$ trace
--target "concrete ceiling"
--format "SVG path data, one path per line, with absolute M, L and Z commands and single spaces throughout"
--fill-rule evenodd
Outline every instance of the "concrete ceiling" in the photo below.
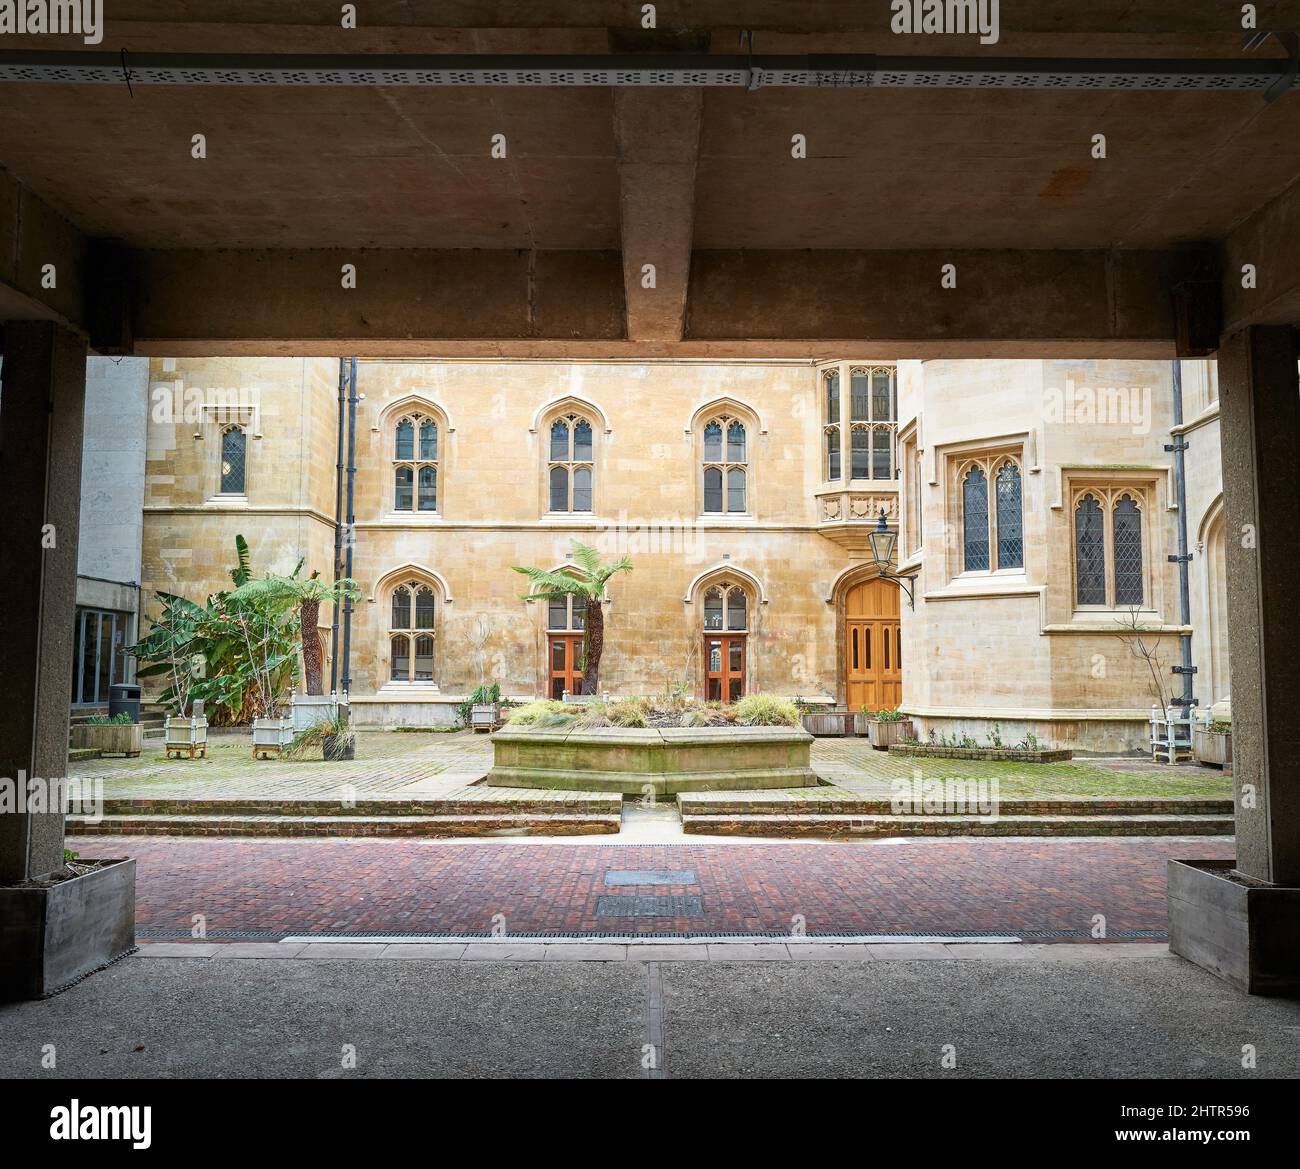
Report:
M 525 264 L 505 278 L 495 259 L 483 268 L 509 284 L 518 277 L 526 300 L 517 330 L 510 313 L 495 317 L 494 345 L 521 332 L 517 340 L 602 343 L 793 340 L 758 314 L 731 314 L 756 332 L 735 339 L 692 334 L 694 287 L 707 287 L 711 252 L 754 255 L 812 248 L 811 274 L 834 253 L 1156 252 L 1210 244 L 1216 256 L 1235 235 L 1261 230 L 1288 234 L 1300 174 L 1300 88 L 1269 104 L 1253 92 L 702 88 L 686 107 L 671 93 L 604 89 L 125 86 L 0 83 L 0 165 L 17 215 L 60 223 L 65 251 L 105 239 L 124 245 L 133 336 L 123 347 L 164 341 L 140 307 L 164 301 L 165 287 L 140 288 L 142 273 L 176 272 L 165 252 L 255 253 L 278 264 L 294 251 L 417 250 L 612 254 L 627 270 L 612 286 L 586 284 L 555 296 L 597 296 L 601 302 L 550 319 L 566 321 L 564 336 L 550 337 L 533 298 L 539 270 L 559 271 L 557 260 Z M 1236 4 L 1097 0 L 1089 4 L 1003 1 L 998 45 L 982 47 L 972 37 L 895 37 L 888 32 L 889 5 L 854 1 L 659 4 L 660 31 L 652 38 L 625 26 L 640 5 L 574 1 L 359 4 L 363 28 L 339 29 L 334 1 L 293 4 L 239 0 L 114 0 L 101 50 L 132 53 L 624 53 L 637 47 L 706 46 L 714 53 L 737 53 L 737 29 L 753 29 L 756 52 L 889 55 L 1277 59 L 1286 55 L 1277 40 L 1247 55 Z M 311 313 L 286 315 L 312 338 L 474 341 L 469 317 L 423 329 L 418 320 L 373 320 L 389 310 L 374 302 L 354 321 L 310 330 Z M 0 255 L 0 280 L 73 323 L 82 323 L 73 305 L 22 286 L 22 271 L 40 258 Z M 633 261 L 657 263 L 679 281 L 651 306 L 635 287 Z M 1258 4 L 1262 28 L 1300 28 L 1300 3 Z M 12 36 L 0 48 L 66 52 L 83 48 L 76 39 Z M 169 313 L 171 340 L 199 342 L 214 327 Z M 1293 310 L 1293 285 L 1281 278 L 1267 289 L 1271 317 Z M 1168 343 L 1169 315 L 1133 329 L 1134 343 Z M 955 324 L 947 337 L 972 340 L 991 326 Z M 918 340 L 943 339 L 903 320 L 889 322 Z M 791 134 L 807 135 L 808 158 L 790 158 Z M 192 134 L 204 133 L 209 157 L 189 156 Z M 508 156 L 490 157 L 492 135 L 505 134 Z M 1107 158 L 1091 158 L 1092 135 L 1104 134 Z M 1109 321 L 1116 323 L 1116 286 L 1107 282 Z M 103 271 L 85 278 L 104 297 Z M 1123 326 L 1099 341 L 1127 342 Z M 228 322 L 224 342 L 248 332 Z M 286 341 L 275 329 L 249 339 Z M 857 340 L 906 341 L 907 337 L 858 336 Z

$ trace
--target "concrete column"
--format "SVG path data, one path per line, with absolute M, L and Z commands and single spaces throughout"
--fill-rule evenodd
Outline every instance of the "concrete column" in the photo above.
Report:
M 66 776 L 75 610 L 86 355 L 85 339 L 50 322 L 20 321 L 3 325 L 3 364 L 0 373 L 0 505 L 3 509 L 6 556 L 0 586 L 0 778 L 18 779 L 19 773 L 48 779 Z M 59 811 L 0 815 L 0 885 L 55 871 L 63 862 L 64 816 Z
M 1237 869 L 1254 878 L 1279 884 L 1300 885 L 1300 754 L 1295 739 L 1300 710 L 1300 389 L 1294 328 L 1250 328 L 1228 338 L 1219 352 L 1219 373 L 1231 666 Z
M 1300 754 L 1294 741 L 1300 702 L 1300 387 L 1296 330 L 1288 327 L 1253 327 L 1227 337 L 1219 350 L 1220 410 L 1224 484 L 1237 856 L 1235 861 L 1171 861 L 1167 869 L 1170 948 L 1248 993 L 1300 995 Z

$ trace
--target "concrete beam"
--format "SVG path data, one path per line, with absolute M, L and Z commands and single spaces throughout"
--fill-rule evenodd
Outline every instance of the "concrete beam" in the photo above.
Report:
M 451 339 L 621 339 L 625 333 L 621 262 L 617 251 L 323 250 L 307 251 L 223 250 L 140 251 L 133 254 L 134 308 L 132 322 L 136 351 L 176 351 L 173 343 L 199 339 L 217 342 L 254 341 L 263 353 L 274 342 L 322 341 L 345 344 L 351 352 L 367 341 L 390 353 L 392 344 L 412 339 L 438 343 Z M 355 268 L 355 288 L 344 287 L 347 265 Z
M 134 352 L 172 355 L 266 353 L 503 357 L 673 357 L 878 355 L 885 356 L 1173 356 L 1179 329 L 1173 291 L 1183 281 L 1205 278 L 1207 252 L 1193 248 L 1171 252 L 947 251 L 801 251 L 695 252 L 692 258 L 685 337 L 626 337 L 623 262 L 617 252 L 437 251 L 145 251 L 132 254 Z M 654 300 L 633 313 L 639 329 L 671 321 L 673 316 Z M 956 288 L 941 287 L 941 267 L 956 264 Z M 356 265 L 356 289 L 342 287 L 343 264 Z
M 694 222 L 695 182 L 699 153 L 703 92 L 699 89 L 664 90 L 620 88 L 613 93 L 615 133 L 618 146 L 623 275 L 627 314 L 626 336 L 632 340 L 679 341 L 683 334 Z
M 1289 325 L 1300 321 L 1300 181 L 1297 181 L 1237 227 L 1223 244 L 1223 290 L 1225 335 L 1252 326 Z M 1246 265 L 1253 265 L 1255 287 L 1243 287 L 1243 270 Z
M 0 170 L 0 320 L 52 320 L 75 329 L 81 326 L 85 289 L 84 276 L 87 239 L 74 225 L 5 171 Z
M 780 339 L 840 338 L 903 342 L 1173 342 L 1178 333 L 1173 294 L 1175 286 L 1213 271 L 1213 256 L 1206 248 L 1167 251 L 763 251 L 697 251 L 693 258 L 686 337 L 694 341 L 727 338 Z M 956 284 L 945 288 L 946 272 Z

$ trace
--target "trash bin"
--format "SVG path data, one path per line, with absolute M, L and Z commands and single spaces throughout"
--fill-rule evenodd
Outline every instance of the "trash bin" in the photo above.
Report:
M 110 717 L 117 715 L 124 712 L 130 715 L 132 723 L 140 722 L 141 690 L 140 685 L 124 683 L 111 686 L 108 711 Z

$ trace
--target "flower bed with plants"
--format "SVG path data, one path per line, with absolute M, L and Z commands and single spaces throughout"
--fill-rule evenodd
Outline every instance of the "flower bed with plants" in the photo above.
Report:
M 795 704 L 775 696 L 754 694 L 732 705 L 696 702 L 678 695 L 654 700 L 639 698 L 596 701 L 579 708 L 553 701 L 532 702 L 514 709 L 505 727 L 493 736 L 494 766 L 484 782 L 489 786 L 614 791 L 636 794 L 668 795 L 679 791 L 736 790 L 813 786 L 819 783 L 810 766 L 811 735 L 801 728 Z
M 1018 743 L 1008 744 L 1002 741 L 998 724 L 994 723 L 988 742 L 982 744 L 970 735 L 940 734 L 930 731 L 926 741 L 922 742 L 910 735 L 900 742 L 889 746 L 889 753 L 907 756 L 977 760 L 1046 763 L 1067 761 L 1073 758 L 1072 750 L 1050 748 L 1040 742 L 1032 732 Z

